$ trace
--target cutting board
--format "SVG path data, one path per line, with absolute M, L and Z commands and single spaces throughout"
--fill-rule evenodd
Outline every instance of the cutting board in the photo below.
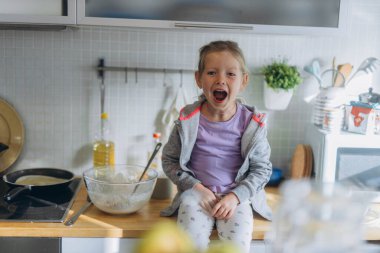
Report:
M 312 149 L 310 145 L 304 145 L 306 150 L 306 167 L 304 173 L 304 177 L 309 178 L 310 178 L 312 174 L 313 164 L 313 154 Z
M 291 168 L 291 178 L 294 179 L 298 179 L 307 178 L 311 176 L 313 163 L 312 150 L 310 146 L 302 144 L 298 144 L 295 149 L 292 157 Z

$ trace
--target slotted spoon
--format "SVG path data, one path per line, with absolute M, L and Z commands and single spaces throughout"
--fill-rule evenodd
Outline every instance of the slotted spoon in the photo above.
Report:
M 362 72 L 364 72 L 368 74 L 374 72 L 378 64 L 379 65 L 380 65 L 380 61 L 377 58 L 373 57 L 369 57 L 362 62 L 357 70 L 352 75 L 347 82 L 347 86 L 351 80 L 358 74 Z

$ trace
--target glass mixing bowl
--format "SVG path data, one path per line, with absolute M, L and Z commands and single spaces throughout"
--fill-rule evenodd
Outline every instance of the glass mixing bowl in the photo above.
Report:
M 84 171 L 83 176 L 90 199 L 97 208 L 105 212 L 113 214 L 127 214 L 135 212 L 139 210 L 149 201 L 155 186 L 158 175 L 157 171 L 149 168 L 146 172 L 143 178 L 139 181 L 144 169 L 144 166 L 134 165 L 111 165 L 113 166 L 95 167 Z

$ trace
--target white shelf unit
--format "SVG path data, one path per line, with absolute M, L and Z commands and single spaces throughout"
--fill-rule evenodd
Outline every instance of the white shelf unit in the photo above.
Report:
M 314 125 L 310 125 L 307 127 L 305 143 L 311 145 L 313 151 L 315 179 L 318 181 L 331 183 L 336 181 L 337 169 L 337 164 L 338 148 L 350 148 L 357 149 L 358 153 L 362 149 L 374 149 L 378 150 L 377 153 L 380 153 L 380 135 L 363 135 L 344 131 L 337 133 L 331 133 L 321 129 Z

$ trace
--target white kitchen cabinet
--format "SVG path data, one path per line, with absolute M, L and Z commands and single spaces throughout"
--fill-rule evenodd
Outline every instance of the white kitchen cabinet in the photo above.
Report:
M 76 25 L 76 0 L 0 0 L 0 22 L 1 26 L 14 25 L 30 24 L 39 25 Z
M 62 253 L 121 253 L 134 252 L 134 249 L 139 239 L 127 238 L 62 238 Z M 251 248 L 250 253 L 267 253 L 272 251 L 270 246 L 267 241 L 261 240 L 253 240 L 251 243 Z M 380 249 L 380 246 L 378 242 L 363 245 L 361 253 L 378 253 Z
M 335 35 L 345 31 L 347 20 L 348 0 L 313 1 L 305 0 L 294 1 L 290 0 L 274 0 L 270 1 L 264 0 L 257 1 L 245 0 L 230 1 L 226 0 L 216 1 L 211 0 L 197 1 L 167 0 L 156 1 L 146 0 L 77 0 L 77 24 L 82 25 L 122 26 L 144 28 L 189 29 L 197 29 L 228 30 L 232 30 L 259 33 L 308 34 L 325 34 Z
M 349 0 L 341 0 L 319 1 L 300 0 L 295 2 L 291 0 L 274 0 L 270 2 L 262 0 L 255 2 L 248 0 L 229 1 L 225 0 L 215 2 L 211 0 L 197 1 L 164 0 L 160 1 L 142 0 L 16 0 L 0 0 L 0 26 L 27 25 L 77 25 L 120 26 L 143 28 L 190 29 L 206 29 L 214 31 L 233 31 L 261 33 L 292 34 L 336 35 L 346 31 L 348 3 Z
M 62 253 L 121 253 L 134 252 L 134 249 L 139 239 L 129 238 L 62 238 Z M 266 242 L 261 240 L 253 240 L 251 244 L 251 253 L 266 253 Z

